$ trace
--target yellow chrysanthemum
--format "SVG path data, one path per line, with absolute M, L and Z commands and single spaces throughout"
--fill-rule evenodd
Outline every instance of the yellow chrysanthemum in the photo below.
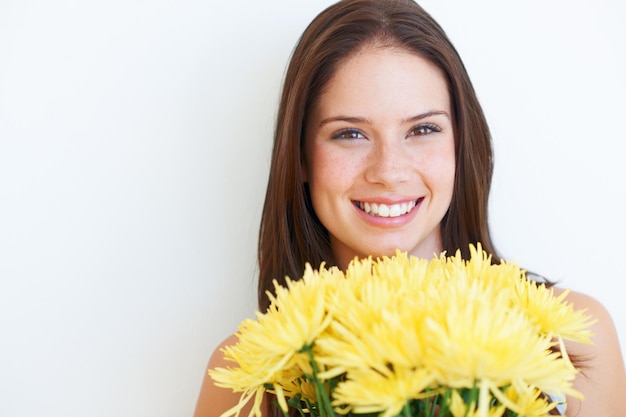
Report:
M 525 273 L 517 264 L 502 262 L 499 264 L 492 264 L 491 256 L 484 252 L 480 244 L 476 247 L 470 244 L 470 260 L 464 260 L 459 250 L 454 256 L 443 259 L 444 265 L 449 282 L 447 287 L 454 286 L 464 286 L 469 284 L 478 285 L 480 289 L 488 289 L 499 294 L 499 298 L 508 297 L 512 297 L 515 283 L 525 279 Z
M 524 384 L 516 383 L 506 389 L 505 394 L 505 399 L 502 399 L 505 404 L 519 415 L 529 417 L 545 417 L 549 415 L 550 411 L 556 407 L 557 403 L 549 400 L 544 393 L 537 389 Z
M 570 367 L 560 359 L 558 355 L 550 351 L 553 342 L 548 337 L 537 334 L 536 327 L 524 314 L 522 310 L 511 305 L 507 298 L 488 288 L 482 288 L 474 282 L 467 285 L 454 286 L 440 299 L 438 304 L 430 304 L 431 316 L 427 318 L 425 324 L 431 337 L 426 343 L 427 347 L 426 360 L 438 376 L 438 381 L 443 385 L 458 388 L 468 388 L 473 386 L 476 380 L 488 380 L 492 386 L 505 386 L 516 380 L 522 380 L 544 389 L 569 390 L 574 376 Z
M 595 321 L 587 314 L 586 310 L 574 310 L 573 304 L 565 300 L 570 290 L 563 291 L 557 298 L 552 288 L 546 288 L 545 284 L 539 284 L 529 280 L 519 282 L 516 288 L 517 299 L 514 301 L 523 308 L 528 316 L 540 327 L 540 332 L 551 337 L 557 337 L 581 343 L 591 343 L 592 332 L 588 329 Z
M 349 372 L 347 380 L 338 384 L 334 392 L 334 404 L 338 407 L 347 406 L 342 412 L 365 413 L 381 413 L 379 417 L 391 417 L 399 415 L 406 403 L 413 399 L 419 399 L 428 396 L 423 394 L 424 390 L 432 384 L 433 376 L 424 368 L 413 370 L 400 367 L 391 372 L 384 375 L 372 369 L 360 369 Z
M 455 390 L 453 390 L 451 396 L 449 411 L 453 417 L 502 417 L 506 411 L 506 407 L 504 405 L 500 405 L 492 407 L 487 410 L 482 410 L 478 408 L 476 403 L 472 402 L 468 404 L 464 402 L 464 401 L 460 394 Z
M 470 260 L 464 260 L 459 251 L 452 257 L 441 256 L 430 260 L 415 258 L 398 251 L 394 257 L 355 259 L 344 274 L 336 268 L 313 270 L 308 264 L 300 281 L 287 280 L 287 287 L 276 286 L 276 296 L 269 295 L 271 304 L 267 312 L 241 324 L 238 344 L 225 349 L 225 357 L 237 363 L 238 367 L 211 370 L 211 375 L 218 384 L 242 393 L 242 402 L 224 415 L 234 416 L 245 402 L 255 398 L 253 415 L 260 415 L 261 394 L 267 389 L 276 393 L 279 404 L 286 410 L 286 398 L 300 394 L 312 403 L 318 400 L 314 389 L 327 390 L 338 412 L 379 413 L 385 417 L 396 416 L 408 402 L 451 389 L 450 410 L 454 416 L 499 417 L 508 408 L 521 415 L 539 416 L 555 406 L 541 392 L 580 395 L 571 387 L 576 371 L 568 360 L 561 339 L 586 342 L 589 338 L 589 318 L 549 290 L 528 280 L 518 265 L 504 262 L 492 266 L 492 259 L 479 246 L 470 246 Z M 468 389 L 479 386 L 474 404 L 465 404 L 456 389 Z M 314 373 L 309 360 L 311 351 L 317 366 L 317 381 L 311 381 Z M 554 351 L 555 340 L 561 343 L 561 352 Z
M 328 331 L 317 340 L 316 358 L 329 369 L 327 373 L 328 377 L 338 375 L 352 369 L 373 368 L 382 373 L 388 372 L 389 365 L 397 366 L 412 367 L 420 366 L 423 362 L 423 356 L 424 344 L 421 339 L 422 328 L 417 324 L 415 320 L 411 320 L 410 310 L 405 310 L 401 315 L 398 311 L 381 314 L 378 321 L 363 322 L 361 326 L 354 326 L 349 328 L 337 322 L 333 323 Z
M 331 321 L 331 317 L 326 312 L 326 292 L 332 292 L 338 278 L 344 279 L 342 273 L 336 269 L 324 270 L 323 276 L 308 265 L 301 280 L 295 281 L 287 279 L 287 288 L 275 284 L 276 297 L 270 294 L 271 306 L 265 314 L 257 313 L 257 320 L 248 319 L 243 321 L 239 328 L 237 344 L 224 348 L 225 359 L 235 362 L 239 367 L 219 368 L 208 371 L 216 384 L 221 387 L 230 388 L 235 392 L 243 392 L 242 401 L 249 401 L 251 392 L 261 395 L 261 388 L 268 384 L 272 385 L 282 407 L 286 409 L 283 386 L 291 387 L 296 380 L 311 372 L 308 355 L 302 351 L 303 347 L 310 346 Z
M 316 393 L 316 386 L 309 381 L 303 378 L 293 379 L 291 382 L 282 385 L 282 388 L 284 396 L 289 398 L 294 397 L 299 393 L 303 399 L 313 402 L 315 402 L 317 398 Z
M 420 316 L 426 314 L 423 306 L 414 303 L 409 297 L 403 296 L 387 281 L 378 279 L 363 283 L 357 295 L 353 292 L 345 294 L 342 300 L 345 304 L 339 305 L 332 308 L 334 320 L 326 332 L 317 339 L 315 352 L 317 360 L 329 369 L 323 376 L 327 378 L 341 374 L 352 368 L 373 368 L 385 373 L 389 364 L 411 367 L 419 365 L 422 360 L 421 321 Z M 334 311 L 339 308 L 344 311 Z M 344 308 L 349 305 L 349 309 Z

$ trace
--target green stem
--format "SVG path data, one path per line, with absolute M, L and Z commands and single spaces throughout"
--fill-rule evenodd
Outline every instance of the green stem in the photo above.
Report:
M 429 398 L 430 405 L 429 416 L 430 417 L 434 417 L 436 414 L 436 407 L 438 403 L 439 394 L 435 394 L 434 396 Z
M 325 386 L 318 378 L 319 369 L 313 355 L 312 346 L 307 346 L 303 349 L 308 353 L 310 363 L 313 371 L 313 381 L 316 387 L 316 392 L 319 408 L 320 413 L 320 417 L 337 417 L 331 405 L 331 401 Z M 322 411 L 324 413 L 322 416 Z
M 407 401 L 404 406 L 403 409 L 402 416 L 405 417 L 412 417 L 411 414 L 410 405 L 410 401 Z
M 478 405 L 478 403 L 479 389 L 477 384 L 475 381 L 473 388 L 471 389 L 470 396 L 470 404 L 474 404 L 473 405 L 475 409 Z M 469 407 L 467 411 L 468 413 L 469 411 Z
M 447 389 L 443 395 L 439 411 L 438 416 L 443 417 L 447 417 L 449 414 L 449 406 L 451 394 L 451 390 Z

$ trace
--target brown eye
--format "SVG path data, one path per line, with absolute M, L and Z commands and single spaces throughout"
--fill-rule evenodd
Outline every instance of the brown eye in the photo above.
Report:
M 435 132 L 440 132 L 441 130 L 439 127 L 433 124 L 424 124 L 416 126 L 415 126 L 411 131 L 409 135 L 420 136 L 428 135 L 429 134 Z
M 364 138 L 364 135 L 359 131 L 355 129 L 345 129 L 335 133 L 332 137 L 332 139 L 342 139 L 347 140 L 360 139 Z

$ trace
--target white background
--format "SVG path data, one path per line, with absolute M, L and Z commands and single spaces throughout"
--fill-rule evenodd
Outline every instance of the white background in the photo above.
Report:
M 331 1 L 253 0 L 230 2 L 180 0 L 32 1 L 0 0 L 0 415 L 8 417 L 55 416 L 190 417 L 211 350 L 254 310 L 257 230 L 267 174 L 273 124 L 281 78 L 292 47 L 308 22 Z M 626 344 L 626 307 L 623 296 L 626 221 L 623 185 L 626 175 L 625 97 L 626 45 L 625 5 L 617 1 L 548 0 L 523 2 L 430 0 L 422 2 L 447 31 L 465 61 L 493 130 L 496 166 L 491 206 L 494 239 L 504 256 L 603 302 L 614 316 L 622 342 Z

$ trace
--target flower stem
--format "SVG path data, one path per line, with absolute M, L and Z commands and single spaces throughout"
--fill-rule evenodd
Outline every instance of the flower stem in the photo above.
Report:
M 449 406 L 451 394 L 451 390 L 447 389 L 443 395 L 442 399 L 440 402 L 440 408 L 438 414 L 438 416 L 447 417 L 449 414 Z
M 402 416 L 405 417 L 412 417 L 411 414 L 410 405 L 410 401 L 407 401 L 404 406 L 403 409 Z
M 440 395 L 436 394 L 432 397 L 427 399 L 428 400 L 430 404 L 430 408 L 429 417 L 433 417 L 435 416 L 437 411 L 437 407 L 439 396 Z
M 313 371 L 313 382 L 316 388 L 316 392 L 319 408 L 319 417 L 337 417 L 331 405 L 331 401 L 325 386 L 319 379 L 318 376 L 319 371 L 318 366 L 315 360 L 311 345 L 303 347 L 303 350 L 306 351 Z

